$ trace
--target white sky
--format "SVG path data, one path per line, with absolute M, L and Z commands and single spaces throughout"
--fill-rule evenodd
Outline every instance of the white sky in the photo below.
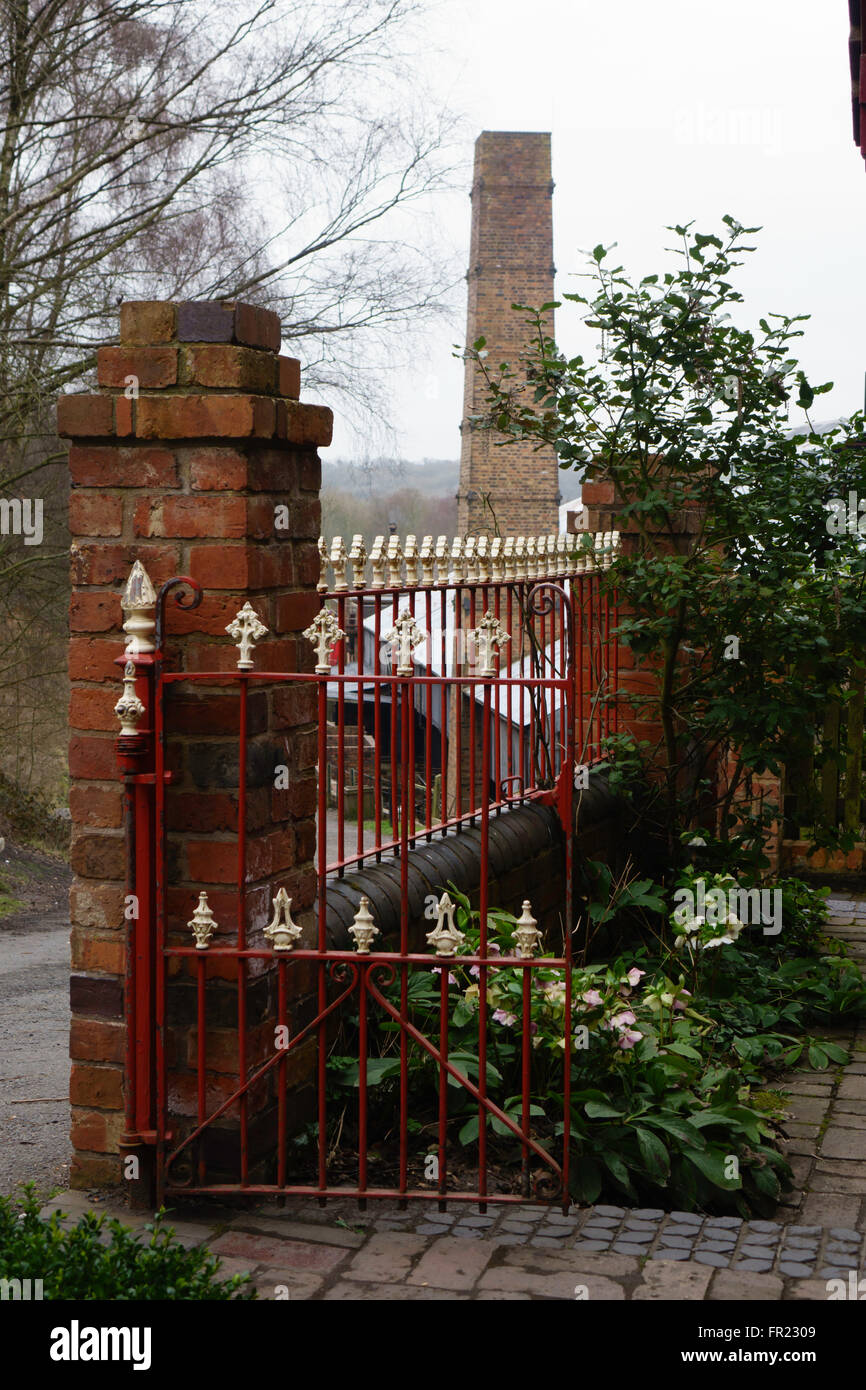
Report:
M 465 114 L 466 182 L 461 192 L 438 197 L 433 211 L 445 240 L 457 248 L 461 269 L 468 258 L 472 145 L 481 129 L 552 131 L 554 194 L 554 246 L 558 295 L 577 284 L 570 276 L 584 268 L 581 253 L 596 244 L 618 242 L 617 257 L 630 273 L 645 274 L 663 268 L 666 224 L 695 220 L 700 230 L 716 231 L 725 212 L 763 230 L 737 281 L 746 301 L 736 317 L 750 325 L 768 311 L 812 314 L 797 353 L 812 382 L 835 381 L 835 390 L 818 400 L 818 419 L 838 416 L 863 405 L 866 359 L 860 327 L 864 320 L 863 238 L 866 168 L 852 141 L 847 43 L 848 6 L 840 0 L 729 0 L 722 6 L 683 0 L 442 0 L 428 22 L 438 53 L 431 52 L 425 75 L 438 100 Z M 400 450 L 407 458 L 458 457 L 463 371 L 451 348 L 465 336 L 465 289 L 460 288 L 455 319 L 423 333 L 393 384 L 393 416 Z M 364 447 L 338 419 L 330 458 L 358 456 Z M 556 336 L 568 351 L 580 337 L 576 307 L 559 311 Z

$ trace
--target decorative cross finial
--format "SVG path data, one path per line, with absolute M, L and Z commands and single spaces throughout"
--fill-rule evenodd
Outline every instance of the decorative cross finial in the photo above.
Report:
M 256 641 L 268 632 L 266 625 L 262 623 L 248 600 L 231 623 L 225 629 L 239 647 L 240 654 L 237 664 L 239 670 L 252 670 L 253 662 L 250 654 Z
M 531 914 L 531 904 L 529 900 L 524 900 L 522 906 L 522 914 L 517 923 L 511 938 L 516 942 L 517 954 L 522 958 L 531 958 L 542 942 L 542 934 L 538 929 L 537 922 Z
M 127 651 L 133 655 L 155 651 L 152 635 L 155 629 L 154 611 L 156 606 L 157 596 L 150 578 L 140 560 L 133 563 L 120 603 L 126 617 L 122 627 L 128 638 Z
M 187 924 L 189 929 L 194 933 L 196 949 L 202 950 L 207 948 L 210 940 L 217 928 L 217 924 L 209 905 L 206 891 L 201 891 L 199 895 L 199 901 L 192 918 Z
M 138 725 L 145 713 L 145 706 L 135 692 L 136 670 L 134 663 L 131 659 L 126 662 L 124 670 L 123 685 L 123 692 L 114 707 L 114 711 L 121 722 L 120 736 L 134 736 L 137 732 Z
M 303 635 L 314 645 L 317 660 L 315 670 L 317 674 L 329 674 L 331 667 L 331 649 L 336 642 L 345 638 L 345 632 L 340 628 L 332 611 L 323 607 L 311 624 L 305 629 Z
M 348 929 L 354 940 L 356 951 L 360 954 L 369 954 L 371 944 L 375 936 L 380 935 L 380 929 L 376 926 L 370 910 L 370 902 L 368 896 L 362 895 L 353 923 Z
M 454 921 L 455 906 L 446 890 L 438 903 L 436 927 L 425 936 L 428 942 L 434 949 L 437 956 L 444 957 L 454 956 L 465 941 L 465 934 L 456 927 Z
M 386 636 L 384 640 L 395 648 L 397 657 L 396 670 L 397 676 L 411 676 L 413 672 L 413 649 L 425 640 L 425 634 L 418 626 L 410 609 L 404 609 L 396 621 L 394 628 Z
M 270 942 L 274 950 L 291 950 L 302 935 L 302 930 L 291 918 L 291 908 L 292 898 L 288 896 L 284 888 L 280 888 L 273 900 L 274 914 L 270 923 L 264 930 L 263 934 Z
M 488 610 L 477 627 L 471 630 L 469 635 L 474 644 L 476 656 L 476 675 L 483 677 L 491 677 L 495 674 L 494 659 L 494 651 L 499 652 L 505 644 L 510 641 L 510 635 L 495 616 Z

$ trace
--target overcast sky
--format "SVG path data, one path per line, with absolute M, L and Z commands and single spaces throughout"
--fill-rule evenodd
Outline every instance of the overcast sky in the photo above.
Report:
M 716 230 L 723 213 L 764 228 L 738 282 L 746 297 L 740 317 L 751 326 L 767 311 L 812 314 L 798 355 L 812 381 L 834 380 L 836 389 L 818 402 L 822 419 L 861 407 L 864 393 L 864 222 L 866 167 L 853 144 L 847 52 L 848 20 L 846 0 L 725 0 L 725 5 L 704 5 L 695 0 L 443 0 L 428 24 L 435 44 L 426 73 L 437 99 L 465 115 L 466 183 L 459 193 L 438 197 L 435 212 L 445 240 L 455 247 L 461 270 L 468 259 L 472 144 L 481 129 L 552 131 L 556 293 L 575 287 L 574 272 L 583 269 L 581 253 L 598 243 L 618 242 L 618 256 L 628 271 L 644 275 L 663 266 L 667 224 L 695 219 L 701 230 Z M 451 346 L 465 337 L 465 288 L 460 288 L 455 319 L 424 334 L 395 380 L 393 420 L 404 457 L 458 457 L 463 373 Z M 364 448 L 338 420 L 331 457 L 358 455 Z M 567 307 L 557 317 L 557 337 L 571 350 L 581 333 Z

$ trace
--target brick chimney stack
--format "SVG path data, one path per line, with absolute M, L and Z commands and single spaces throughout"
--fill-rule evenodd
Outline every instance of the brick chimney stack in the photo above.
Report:
M 510 307 L 515 303 L 538 307 L 553 300 L 553 282 L 551 145 L 549 133 L 483 132 L 475 145 L 466 342 L 470 345 L 480 336 L 486 337 L 490 364 L 506 361 L 516 368 L 528 342 L 524 319 Z M 463 536 L 495 532 L 497 522 L 501 535 L 547 534 L 558 531 L 559 484 L 556 460 L 552 448 L 535 451 L 530 443 L 514 442 L 499 447 L 492 432 L 470 428 L 469 417 L 484 411 L 486 394 L 482 374 L 467 363 L 465 381 L 457 529 Z M 553 334 L 553 311 L 545 316 L 545 331 Z

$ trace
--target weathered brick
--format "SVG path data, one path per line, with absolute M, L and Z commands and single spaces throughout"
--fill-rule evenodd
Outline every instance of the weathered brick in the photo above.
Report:
M 187 301 L 177 305 L 177 337 L 180 342 L 208 342 L 231 343 L 234 335 L 234 306 L 214 301 Z
M 121 1136 L 124 1131 L 124 1118 L 122 1112 L 111 1110 L 85 1109 L 73 1106 L 72 1114 L 71 1139 L 74 1147 L 79 1150 L 100 1153 L 117 1152 Z
M 70 1086 L 70 1100 L 73 1106 L 92 1107 L 110 1110 L 120 1109 L 123 1104 L 123 1095 L 122 1072 L 115 1067 L 103 1066 L 93 1066 L 75 1063 L 71 1069 Z
M 181 563 L 181 547 L 174 545 L 131 546 L 122 544 L 110 545 L 94 541 L 75 541 L 71 546 L 70 561 L 72 583 L 79 586 L 94 585 L 110 585 L 122 590 L 135 559 L 141 560 L 155 586 L 159 587 L 164 581 L 180 572 Z
M 210 500 L 205 508 L 196 497 L 168 496 L 153 498 L 142 498 L 136 503 L 133 515 L 133 534 L 143 537 L 170 537 L 240 539 L 246 535 L 246 503 L 242 497 L 219 497 Z
M 70 860 L 74 872 L 86 878 L 121 880 L 125 875 L 126 864 L 124 839 L 121 835 L 107 832 L 79 831 L 73 829 Z
M 137 436 L 143 439 L 225 438 L 270 437 L 274 434 L 274 400 L 266 396 L 241 394 L 214 396 L 141 396 L 137 403 Z
M 333 431 L 333 412 L 327 407 L 282 400 L 279 404 L 282 414 L 278 413 L 277 434 L 289 443 L 303 445 L 327 446 L 331 443 Z
M 70 1034 L 70 1058 L 74 1060 L 120 1064 L 124 1063 L 126 1046 L 126 1030 L 124 1025 L 94 1019 L 74 1018 L 71 1023 Z
M 70 479 L 75 487 L 107 488 L 111 487 L 172 488 L 179 485 L 177 463 L 173 453 L 167 450 L 149 447 L 130 447 L 74 445 L 69 450 Z
M 281 356 L 277 358 L 278 366 L 278 391 L 281 396 L 297 400 L 300 394 L 300 363 L 298 359 Z
M 99 1156 L 86 1153 L 75 1153 L 71 1162 L 69 1179 L 71 1188 L 85 1191 L 99 1188 L 117 1186 L 121 1180 L 121 1161 L 119 1155 Z
M 178 362 L 178 349 L 169 347 L 120 347 L 101 347 L 97 354 L 98 384 L 103 387 L 123 389 L 128 385 L 128 378 L 134 377 L 139 389 L 156 389 L 173 385 L 177 382 Z
M 277 628 L 280 633 L 303 631 L 315 618 L 321 606 L 320 597 L 314 592 L 305 591 L 291 594 L 280 595 L 277 600 L 276 607 Z
M 126 943 L 116 934 L 110 938 L 100 937 L 87 930 L 74 928 L 71 934 L 71 965 L 74 970 L 120 975 L 124 972 L 126 957 Z
M 127 301 L 120 306 L 120 335 L 123 343 L 130 344 L 150 345 L 170 342 L 175 336 L 176 313 L 175 304 L 162 301 Z
M 184 381 L 210 388 L 234 388 L 256 394 L 268 394 L 274 392 L 277 375 L 274 354 L 247 347 L 223 344 L 206 344 L 183 349 Z
M 72 491 L 69 501 L 69 518 L 70 530 L 74 536 L 119 536 L 122 530 L 123 504 L 120 498 L 92 491 Z
M 115 660 L 119 654 L 117 640 L 96 640 L 92 637 L 72 636 L 68 649 L 68 667 L 70 679 L 74 681 L 107 681 L 118 682 L 120 672 Z
M 247 486 L 251 463 L 246 455 L 230 448 L 215 447 L 188 451 L 191 487 L 200 491 L 230 491 L 241 490 Z M 181 457 L 187 457 L 187 451 L 182 451 Z
M 70 918 L 73 923 L 80 926 L 104 931 L 113 930 L 122 930 L 126 925 L 124 917 L 125 901 L 125 885 L 121 883 L 96 883 L 85 880 L 74 880 L 70 892 Z
M 234 336 L 238 343 L 275 352 L 279 351 L 282 335 L 280 319 L 275 312 L 248 304 L 239 303 L 235 304 L 234 322 Z
M 57 431 L 60 437 L 78 437 L 85 438 L 111 435 L 114 431 L 114 401 L 112 397 L 91 395 L 65 395 L 58 398 L 57 411 Z
M 123 795 L 120 785 L 107 788 L 90 785 L 86 786 L 71 786 L 69 797 L 69 807 L 72 820 L 78 824 L 100 827 L 118 827 L 122 824 L 123 804 Z
M 77 734 L 71 734 L 69 744 L 68 759 L 70 775 L 87 780 L 108 780 L 118 776 L 116 737 L 107 735 L 103 738 L 89 737 Z
M 113 690 L 95 686 L 73 687 L 70 693 L 69 712 L 70 727 L 79 730 L 114 730 L 117 726 L 117 717 L 113 711 L 117 698 L 117 693 Z
M 104 976 L 73 974 L 70 978 L 70 1008 L 73 1015 L 112 1020 L 120 1020 L 123 1016 L 123 982 L 119 978 Z

